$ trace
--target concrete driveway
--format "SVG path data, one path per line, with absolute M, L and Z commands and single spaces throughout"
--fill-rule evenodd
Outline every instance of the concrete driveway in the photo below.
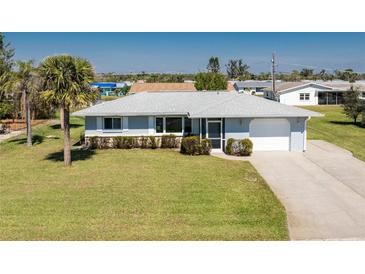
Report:
M 365 240 L 365 163 L 353 157 L 351 153 L 327 142 L 321 141 L 308 141 L 308 150 L 304 153 L 280 152 L 257 152 L 249 159 L 270 186 L 286 208 L 290 235 L 293 240 L 318 239 L 346 239 L 351 240 L 360 239 Z

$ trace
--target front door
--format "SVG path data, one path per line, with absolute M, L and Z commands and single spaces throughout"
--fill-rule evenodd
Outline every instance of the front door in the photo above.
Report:
M 222 149 L 221 138 L 222 140 L 221 132 L 222 134 L 221 127 L 221 121 L 208 121 L 207 124 L 207 138 L 211 140 L 212 144 L 212 149 L 220 150 Z

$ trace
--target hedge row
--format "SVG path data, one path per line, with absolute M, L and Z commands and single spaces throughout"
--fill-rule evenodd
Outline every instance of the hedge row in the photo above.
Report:
M 107 148 L 124 149 L 141 148 L 145 149 L 149 148 L 151 149 L 155 149 L 159 147 L 164 148 L 177 148 L 179 145 L 179 137 L 172 134 L 170 135 L 164 135 L 160 137 L 150 136 L 143 136 L 139 137 L 135 136 L 128 136 L 106 137 L 88 137 L 85 143 L 88 148 L 93 149 L 109 149 Z
M 252 153 L 253 148 L 253 144 L 251 140 L 247 138 L 240 140 L 236 140 L 232 138 L 231 138 L 227 140 L 226 150 L 226 154 L 240 156 L 250 156 Z

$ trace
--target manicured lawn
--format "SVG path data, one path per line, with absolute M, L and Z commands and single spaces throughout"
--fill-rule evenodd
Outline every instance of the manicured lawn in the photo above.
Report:
M 313 106 L 304 108 L 325 114 L 325 117 L 311 118 L 308 124 L 308 139 L 321 139 L 330 142 L 346 149 L 352 152 L 354 156 L 364 161 L 365 161 L 365 128 L 360 126 L 360 122 L 354 125 L 350 119 L 345 116 L 342 111 L 342 107 L 338 106 Z M 361 115 L 358 120 L 361 120 Z
M 229 161 L 209 156 L 184 156 L 173 150 L 123 150 L 73 151 L 74 160 L 72 168 L 62 167 L 62 139 L 60 129 L 44 125 L 34 129 L 36 146 L 28 149 L 24 144 L 24 135 L 0 145 L 0 240 L 283 240 L 288 239 L 285 210 L 257 172 L 248 162 Z M 83 121 L 74 119 L 72 133 L 75 143 L 83 128 Z M 58 139 L 48 139 L 46 135 L 55 135 Z

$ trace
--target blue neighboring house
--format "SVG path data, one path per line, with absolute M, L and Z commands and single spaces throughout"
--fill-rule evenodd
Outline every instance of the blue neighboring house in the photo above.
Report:
M 96 87 L 100 89 L 101 91 L 100 95 L 103 96 L 115 95 L 114 94 L 115 90 L 118 88 L 122 88 L 126 86 L 127 85 L 123 82 L 94 82 L 90 84 L 92 87 Z M 118 93 L 117 96 L 119 96 L 123 95 L 122 93 Z

